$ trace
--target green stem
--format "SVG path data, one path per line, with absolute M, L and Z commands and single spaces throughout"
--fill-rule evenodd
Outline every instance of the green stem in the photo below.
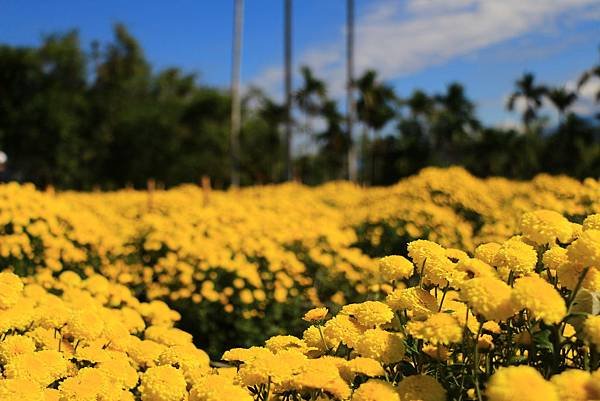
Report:
M 477 395 L 478 401 L 482 401 L 482 396 L 481 391 L 479 387 L 479 359 L 478 340 L 481 334 L 483 326 L 482 321 L 480 323 L 477 334 L 475 338 L 474 345 L 474 352 L 473 371 L 475 386 L 476 393 Z

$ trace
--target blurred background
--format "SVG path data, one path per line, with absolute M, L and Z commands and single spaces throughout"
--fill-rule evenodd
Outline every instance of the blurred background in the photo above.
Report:
M 582 177 L 600 177 L 600 5 L 597 0 L 373 0 L 263 0 L 104 2 L 7 0 L 0 2 L 0 170 L 2 180 L 14 180 L 67 189 L 146 187 L 149 178 L 166 187 L 209 178 L 214 187 L 275 183 L 293 179 L 310 185 L 347 178 L 365 185 L 388 185 L 427 166 L 461 165 L 478 176 L 498 175 L 522 179 L 544 172 Z

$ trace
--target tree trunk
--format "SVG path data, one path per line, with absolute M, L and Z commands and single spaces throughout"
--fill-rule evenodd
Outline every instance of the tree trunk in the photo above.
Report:
M 231 123 L 230 146 L 232 168 L 231 171 L 231 186 L 235 187 L 239 187 L 240 181 L 240 148 L 239 139 L 241 127 L 241 114 L 240 83 L 241 50 L 242 44 L 243 14 L 243 0 L 235 0 L 234 15 L 234 31 L 232 57 L 231 97 Z

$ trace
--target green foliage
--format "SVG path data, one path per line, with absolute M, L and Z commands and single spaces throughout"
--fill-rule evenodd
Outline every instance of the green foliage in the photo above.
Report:
M 111 43 L 92 43 L 90 51 L 82 49 L 77 31 L 46 36 L 39 47 L 0 46 L 0 149 L 10 157 L 4 179 L 32 182 L 39 186 L 53 185 L 60 188 L 89 189 L 97 186 L 108 189 L 130 186 L 143 187 L 151 177 L 167 186 L 196 181 L 208 174 L 216 187 L 229 185 L 230 156 L 229 152 L 230 98 L 228 91 L 200 84 L 196 76 L 174 68 L 155 71 L 145 57 L 142 47 L 123 25 L 117 23 Z M 522 112 L 523 129 L 484 127 L 477 117 L 475 106 L 460 83 L 451 83 L 443 93 L 430 94 L 417 90 L 402 100 L 388 84 L 379 81 L 375 71 L 369 70 L 355 80 L 357 122 L 363 133 L 357 146 L 361 181 L 365 184 L 388 185 L 429 165 L 462 165 L 478 176 L 497 175 L 525 179 L 542 172 L 580 177 L 600 176 L 600 116 L 581 117 L 572 113 L 578 92 L 562 87 L 554 88 L 539 84 L 533 73 L 526 73 L 515 82 L 515 90 L 507 102 L 508 108 Z M 340 111 L 337 100 L 329 97 L 326 84 L 307 67 L 301 67 L 302 84 L 294 93 L 293 125 L 299 147 L 295 148 L 294 174 L 305 183 L 314 184 L 346 177 L 350 142 L 345 115 Z M 281 130 L 286 118 L 285 105 L 276 102 L 257 89 L 251 89 L 244 100 L 241 136 L 241 182 L 245 185 L 278 182 L 284 177 L 284 149 Z M 559 123 L 552 127 L 539 111 L 545 98 L 556 110 Z M 595 65 L 581 75 L 579 89 L 598 74 L 599 66 Z

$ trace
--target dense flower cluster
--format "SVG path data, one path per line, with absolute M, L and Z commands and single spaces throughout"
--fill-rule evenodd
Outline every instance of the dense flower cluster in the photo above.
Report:
M 582 183 L 563 177 L 540 176 L 529 182 L 516 183 L 501 179 L 478 180 L 459 168 L 426 170 L 390 188 L 361 188 L 342 182 L 311 189 L 294 184 L 207 193 L 190 186 L 167 191 L 53 194 L 14 184 L 0 185 L 0 400 L 83 401 L 360 400 L 589 400 L 600 399 L 600 183 L 591 179 Z M 192 341 L 211 352 L 213 363 Z M 222 353 L 224 343 L 240 346 Z

